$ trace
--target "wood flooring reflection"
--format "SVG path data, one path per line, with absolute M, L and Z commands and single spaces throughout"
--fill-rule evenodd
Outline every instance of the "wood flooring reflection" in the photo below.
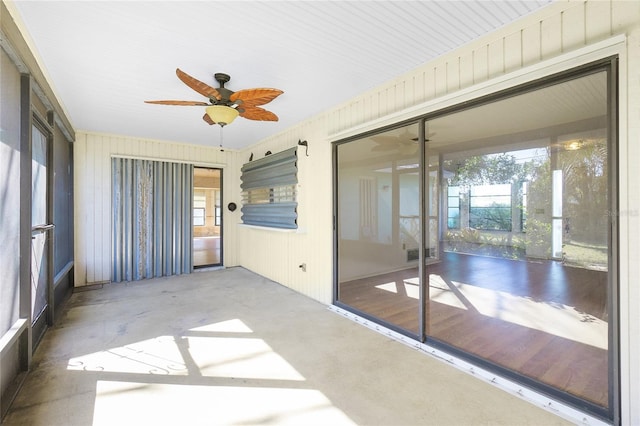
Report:
M 212 237 L 193 237 L 193 263 L 195 267 L 218 265 L 221 263 L 220 256 L 220 245 L 221 239 L 217 236 Z
M 428 266 L 429 296 L 426 307 L 427 335 L 507 368 L 604 407 L 608 405 L 608 376 L 607 277 L 605 272 L 568 267 L 553 261 L 519 261 L 451 253 L 444 253 L 440 262 Z M 418 272 L 417 268 L 341 283 L 338 296 L 342 302 L 403 328 L 418 333 L 419 299 Z

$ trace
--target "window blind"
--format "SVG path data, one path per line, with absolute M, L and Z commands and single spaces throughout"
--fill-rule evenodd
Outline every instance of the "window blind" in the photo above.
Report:
M 242 208 L 242 220 L 244 224 L 287 229 L 297 229 L 297 202 L 296 198 L 297 178 L 297 146 L 290 149 L 244 164 L 241 170 Z

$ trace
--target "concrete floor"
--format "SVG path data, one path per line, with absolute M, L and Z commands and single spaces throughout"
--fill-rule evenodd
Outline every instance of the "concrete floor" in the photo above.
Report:
M 34 356 L 33 368 L 3 425 L 195 425 L 275 424 L 308 425 L 566 425 L 564 420 L 424 354 L 329 311 L 327 307 L 240 267 L 130 283 L 114 284 L 74 293 L 59 323 L 49 330 Z

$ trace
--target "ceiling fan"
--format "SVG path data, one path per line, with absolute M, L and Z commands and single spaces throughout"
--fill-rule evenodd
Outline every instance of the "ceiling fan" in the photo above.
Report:
M 414 155 L 418 150 L 418 144 L 419 138 L 406 129 L 404 129 L 401 133 L 396 136 L 386 135 L 382 135 L 372 136 L 371 139 L 377 144 L 372 149 L 372 151 L 380 152 L 385 151 L 395 151 L 402 155 Z M 425 141 L 429 141 L 429 138 L 436 133 L 429 133 L 425 139 Z
M 198 80 L 177 68 L 176 73 L 179 79 L 196 92 L 208 98 L 209 102 L 197 101 L 169 100 L 145 101 L 146 103 L 167 105 L 190 106 L 206 106 L 206 112 L 203 117 L 204 121 L 211 125 L 218 124 L 222 127 L 231 123 L 238 115 L 250 120 L 265 121 L 278 121 L 278 117 L 273 113 L 259 106 L 263 105 L 268 103 L 284 92 L 278 89 L 268 88 L 257 88 L 240 90 L 235 92 L 223 87 L 230 79 L 229 74 L 219 73 L 213 75 L 221 87 L 214 88 Z

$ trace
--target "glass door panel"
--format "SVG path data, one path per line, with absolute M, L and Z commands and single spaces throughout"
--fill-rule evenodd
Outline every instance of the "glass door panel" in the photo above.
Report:
M 48 206 L 47 202 L 48 178 L 47 162 L 48 154 L 48 143 L 46 135 L 41 132 L 38 127 L 32 126 L 32 224 L 31 277 L 31 316 L 33 324 L 39 320 L 45 312 L 48 305 L 49 291 L 49 231 L 51 227 L 48 222 Z
M 222 255 L 221 251 L 222 245 L 221 200 L 221 169 L 194 167 L 193 210 L 193 262 L 194 268 L 199 268 L 220 265 L 222 264 Z
M 349 306 L 366 315 L 377 318 L 392 326 L 415 334 L 419 334 L 419 308 L 420 286 L 418 266 L 421 243 L 420 216 L 420 191 L 418 125 L 414 124 L 343 144 L 337 146 L 338 238 L 338 302 Z
M 575 133 L 563 136 L 558 143 L 569 148 L 557 153 L 558 168 L 563 174 L 560 190 L 563 194 L 562 200 L 567 200 L 559 206 L 561 227 L 559 231 L 562 250 L 561 257 L 564 264 L 568 266 L 598 271 L 608 271 L 608 241 L 608 223 L 609 215 L 602 213 L 609 211 L 609 201 L 606 190 L 608 183 L 608 153 L 606 132 L 604 128 L 591 131 Z
M 429 295 L 425 302 L 427 339 L 433 339 L 598 407 L 608 409 L 612 368 L 609 362 L 609 338 L 611 329 L 608 300 L 611 283 L 609 264 L 612 252 L 609 219 L 610 203 L 607 72 L 602 71 L 430 120 L 426 123 L 433 134 L 426 146 L 431 170 L 439 162 L 439 182 L 430 172 L 425 186 L 428 200 L 439 200 L 440 258 L 426 265 Z

